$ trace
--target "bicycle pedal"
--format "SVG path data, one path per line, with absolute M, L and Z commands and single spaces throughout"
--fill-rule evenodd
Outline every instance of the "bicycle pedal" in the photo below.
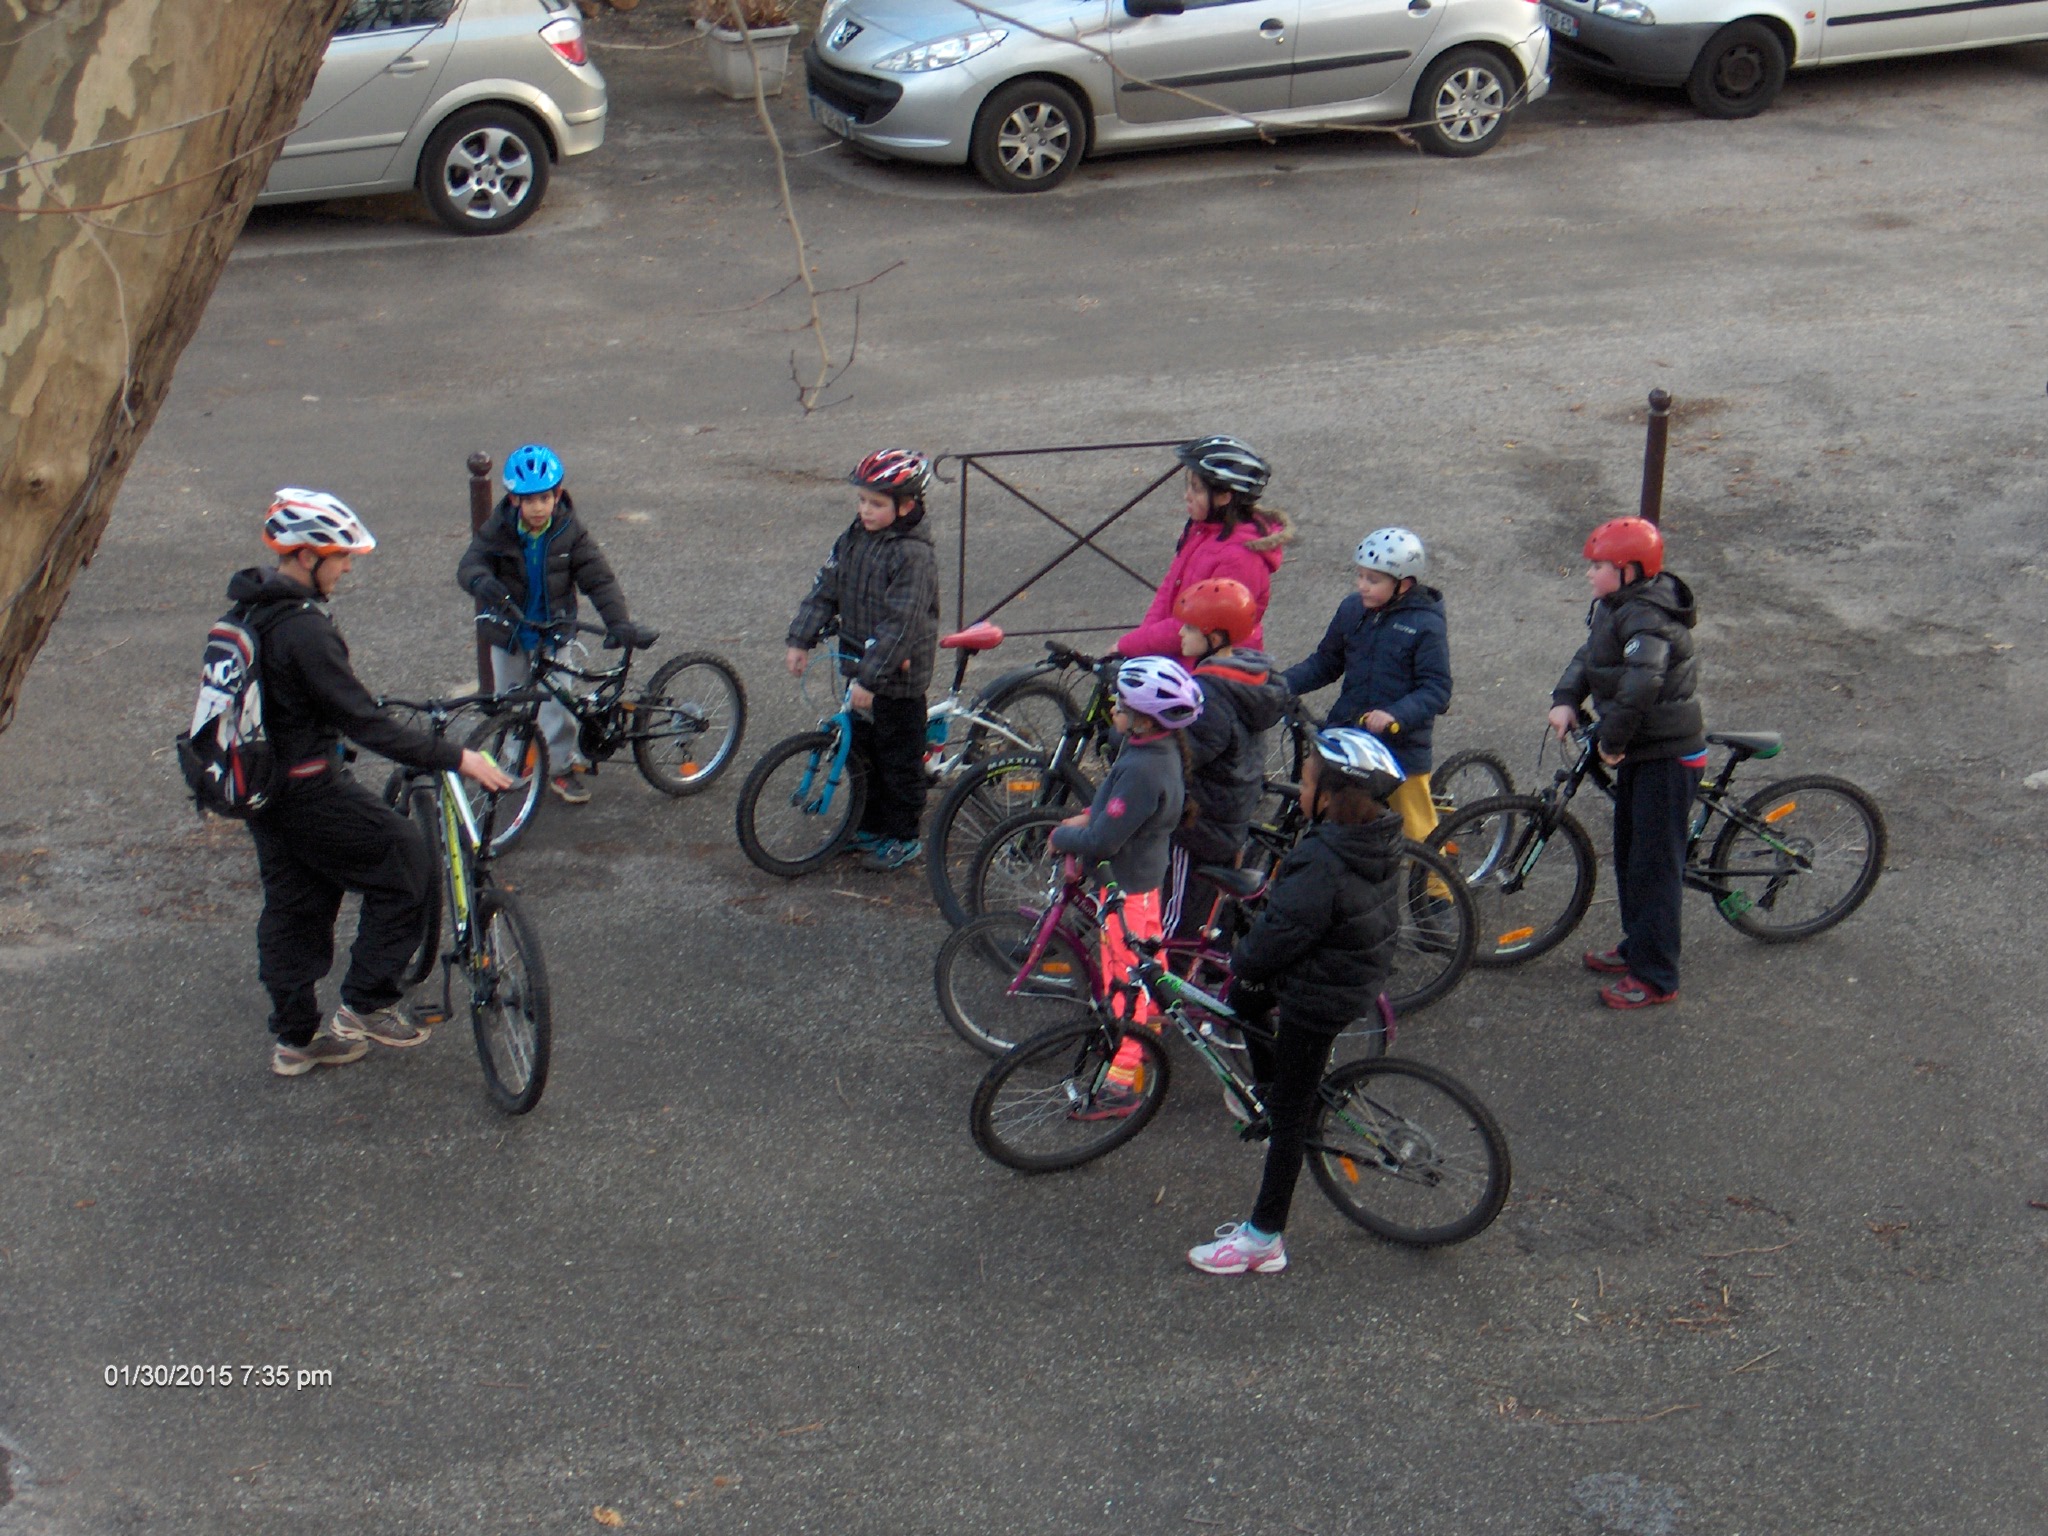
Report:
M 446 1023 L 450 1016 L 450 1010 L 440 1007 L 420 1009 L 416 1014 L 416 1020 L 421 1026 L 432 1027 Z

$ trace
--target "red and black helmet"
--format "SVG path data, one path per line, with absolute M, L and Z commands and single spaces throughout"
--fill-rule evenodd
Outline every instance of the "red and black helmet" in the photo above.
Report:
M 876 451 L 863 458 L 847 478 L 852 484 L 900 498 L 922 497 L 932 478 L 931 462 L 925 455 L 911 450 L 893 448 Z
M 1173 615 L 1175 619 L 1208 635 L 1219 630 L 1224 633 L 1230 646 L 1240 645 L 1259 625 L 1260 615 L 1251 591 L 1242 583 L 1230 578 L 1211 578 L 1194 583 L 1180 593 L 1174 604 Z
M 1589 534 L 1584 546 L 1584 557 L 1591 561 L 1606 561 L 1624 569 L 1630 562 L 1639 565 L 1644 580 L 1658 575 L 1663 569 L 1664 542 L 1658 526 L 1641 517 L 1627 516 L 1602 523 Z

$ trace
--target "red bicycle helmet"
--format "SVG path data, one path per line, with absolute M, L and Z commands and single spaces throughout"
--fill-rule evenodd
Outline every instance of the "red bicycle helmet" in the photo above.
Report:
M 1179 594 L 1172 611 L 1175 619 L 1207 634 L 1223 631 L 1230 646 L 1237 646 L 1259 626 L 1260 616 L 1253 596 L 1244 584 L 1230 578 L 1211 578 L 1194 583 Z
M 1627 516 L 1604 522 L 1592 531 L 1584 545 L 1584 558 L 1594 561 L 1608 561 L 1624 569 L 1630 562 L 1640 565 L 1644 580 L 1658 575 L 1663 569 L 1664 542 L 1659 527 L 1641 517 Z
M 922 453 L 901 449 L 884 449 L 872 453 L 861 460 L 848 478 L 854 485 L 900 497 L 923 496 L 932 478 L 931 462 Z

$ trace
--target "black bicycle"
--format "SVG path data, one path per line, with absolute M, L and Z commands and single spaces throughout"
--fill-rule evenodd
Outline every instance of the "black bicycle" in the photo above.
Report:
M 598 766 L 629 746 L 643 779 L 672 798 L 697 795 L 714 783 L 733 762 L 744 735 L 748 700 L 740 677 L 729 662 L 710 652 L 687 652 L 665 660 L 637 696 L 626 696 L 635 653 L 654 645 L 659 632 L 634 626 L 622 631 L 581 623 L 554 631 L 555 645 L 534 655 L 532 681 L 484 703 L 490 713 L 465 744 L 489 755 L 515 780 L 493 841 L 493 853 L 504 853 L 533 822 L 552 772 L 569 766 L 552 764 L 538 716 L 544 704 L 558 705 L 577 720 L 577 751 L 595 773 Z M 621 652 L 615 665 L 594 669 L 583 666 L 581 635 L 605 635 L 604 648 Z
M 1789 942 L 1819 933 L 1841 922 L 1867 899 L 1882 873 L 1888 834 L 1879 808 L 1865 790 L 1836 776 L 1805 775 L 1773 781 L 1739 803 L 1732 785 L 1743 762 L 1775 758 L 1784 745 L 1778 733 L 1709 733 L 1706 741 L 1728 752 L 1719 772 L 1701 782 L 1688 834 L 1683 882 L 1713 897 L 1715 911 L 1736 929 L 1765 943 Z M 1577 755 L 1556 771 L 1552 785 L 1542 793 L 1490 797 L 1464 807 L 1442 821 L 1429 841 L 1456 865 L 1478 908 L 1480 939 L 1475 964 L 1504 967 L 1534 959 L 1560 944 L 1582 920 L 1594 896 L 1597 863 L 1591 838 L 1569 808 L 1579 788 L 1589 780 L 1612 799 L 1614 779 L 1595 751 L 1590 728 L 1572 733 Z

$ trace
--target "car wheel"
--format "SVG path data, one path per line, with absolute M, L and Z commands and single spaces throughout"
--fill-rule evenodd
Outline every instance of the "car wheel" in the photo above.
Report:
M 998 89 L 984 103 L 975 121 L 969 155 L 975 171 L 996 190 L 1017 193 L 1049 190 L 1064 181 L 1078 165 L 1086 146 L 1087 121 L 1072 92 L 1050 81 L 1025 80 Z
M 450 230 L 463 235 L 500 234 L 520 226 L 536 211 L 546 192 L 551 168 L 547 141 L 532 120 L 510 108 L 484 106 L 459 111 L 442 124 L 429 139 L 420 165 L 420 187 L 431 210 Z
M 1783 42 L 1771 28 L 1754 20 L 1730 24 L 1712 36 L 1700 53 L 1686 85 L 1689 98 L 1700 114 L 1716 119 L 1740 119 L 1760 114 L 1778 95 L 1786 78 L 1787 60 Z
M 1419 143 L 1430 153 L 1458 157 L 1476 156 L 1492 146 L 1504 131 L 1519 89 L 1509 69 L 1493 54 L 1480 48 L 1458 48 L 1446 53 L 1427 70 L 1415 94 L 1411 117 Z

